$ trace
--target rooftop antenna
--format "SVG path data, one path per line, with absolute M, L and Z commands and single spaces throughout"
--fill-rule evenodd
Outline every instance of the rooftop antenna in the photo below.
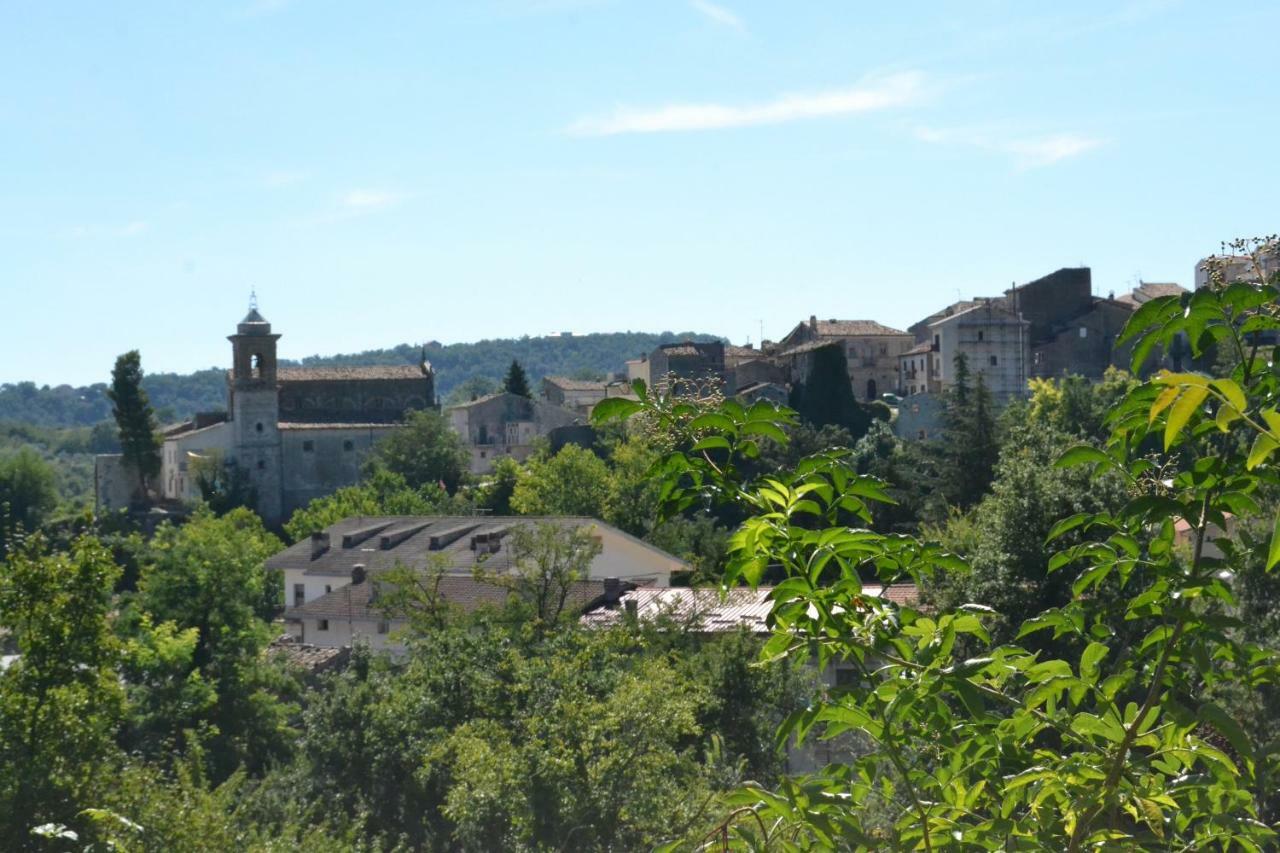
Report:
M 256 294 L 256 289 L 251 289 L 250 302 L 249 306 L 251 311 L 256 311 L 258 307 L 257 299 Z

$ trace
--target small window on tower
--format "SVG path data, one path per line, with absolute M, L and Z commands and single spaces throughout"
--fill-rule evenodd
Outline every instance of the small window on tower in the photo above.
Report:
M 257 463 L 257 470 L 265 470 L 266 466 L 265 460 L 259 460 Z
M 351 440 L 344 440 L 343 445 L 343 450 L 349 452 L 354 450 L 354 442 Z
M 998 362 L 997 356 L 991 355 L 989 360 L 990 366 L 996 366 Z
M 261 422 L 257 422 L 255 425 L 255 431 L 261 434 L 264 430 L 264 424 Z
M 984 340 L 984 333 L 981 329 L 977 333 L 977 338 L 980 342 Z
M 303 442 L 302 448 L 304 452 L 314 452 L 314 441 L 310 440 L 307 440 Z
M 329 621 L 326 619 L 318 619 L 317 622 L 317 627 L 318 631 L 329 631 Z
M 251 376 L 256 379 L 262 378 L 262 358 L 261 354 L 255 353 L 251 355 Z

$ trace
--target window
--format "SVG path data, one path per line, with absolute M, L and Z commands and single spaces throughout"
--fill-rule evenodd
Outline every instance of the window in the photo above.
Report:
M 480 458 L 483 459 L 487 458 L 486 451 L 481 451 L 480 454 Z
M 332 590 L 331 585 L 329 584 L 325 584 L 324 589 L 326 594 L 329 594 Z
M 989 358 L 989 362 L 991 366 L 997 366 L 998 360 L 996 355 L 991 355 Z
M 262 433 L 264 430 L 264 425 L 261 421 L 255 424 L 255 431 L 258 433 Z
M 314 452 L 314 440 L 305 440 L 302 445 L 303 452 Z
M 1087 338 L 1087 328 L 1083 326 L 1079 328 L 1079 338 Z
M 317 622 L 317 627 L 318 631 L 327 632 L 329 629 L 329 621 L 326 619 L 318 619 Z
M 980 342 L 984 340 L 984 332 L 980 329 L 977 334 L 977 340 Z
M 293 589 L 294 606 L 301 606 L 305 601 L 305 585 L 302 583 L 295 583 Z
M 265 470 L 266 466 L 265 460 L 259 460 L 257 463 L 257 470 Z
M 349 452 L 354 450 L 354 442 L 351 440 L 344 440 L 343 445 L 343 451 Z
M 258 353 L 251 354 L 251 376 L 256 379 L 262 378 L 262 369 L 263 359 L 262 355 Z
M 386 621 L 379 621 L 377 625 L 377 633 L 383 635 L 389 633 L 389 623 Z
M 921 441 L 927 438 L 926 430 L 922 428 L 918 430 L 918 437 Z
M 934 336 L 933 345 L 935 349 L 940 347 L 940 335 L 936 334 Z

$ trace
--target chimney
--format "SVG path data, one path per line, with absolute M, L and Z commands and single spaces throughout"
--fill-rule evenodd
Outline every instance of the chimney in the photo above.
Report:
M 625 590 L 625 585 L 622 580 L 616 577 L 606 577 L 603 581 L 603 592 L 606 605 L 614 605 L 619 601 Z
M 351 574 L 351 581 L 354 586 L 362 583 L 366 580 L 367 576 L 366 568 L 365 564 L 356 564 L 352 567 Z
M 330 538 L 328 533 L 323 531 L 314 531 L 311 535 L 311 544 L 310 559 L 314 561 L 329 551 L 330 544 Z
M 817 332 L 817 322 L 816 315 L 810 315 L 809 322 L 809 326 L 812 331 Z
M 624 603 L 625 614 L 629 617 L 635 618 L 638 613 L 638 602 L 634 599 L 627 599 Z

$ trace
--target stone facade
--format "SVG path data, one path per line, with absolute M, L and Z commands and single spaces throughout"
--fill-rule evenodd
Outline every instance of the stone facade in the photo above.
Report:
M 257 495 L 257 511 L 269 525 L 279 525 L 295 510 L 313 500 L 358 481 L 361 460 L 377 439 L 391 431 L 411 411 L 434 406 L 434 375 L 429 364 L 380 367 L 330 368 L 278 367 L 276 332 L 254 307 L 230 337 L 233 367 L 228 374 L 228 412 L 201 416 L 163 432 L 162 469 L 156 490 L 166 501 L 189 502 L 200 498 L 194 465 L 199 460 L 212 460 L 238 470 Z M 104 460 L 97 499 L 100 509 L 122 507 L 114 464 Z
M 492 471 L 494 463 L 499 457 L 508 456 L 522 462 L 532 453 L 537 439 L 548 439 L 556 429 L 582 423 L 583 417 L 575 412 L 541 401 L 503 392 L 447 409 L 450 427 L 461 437 L 471 454 L 471 473 L 482 474 Z
M 812 352 L 822 345 L 837 344 L 843 349 L 854 394 L 860 401 L 878 400 L 882 394 L 900 390 L 898 357 L 916 343 L 911 334 L 870 320 L 820 320 L 812 315 L 807 323 L 800 323 L 775 346 L 776 358 L 789 366 L 791 383 L 801 381 Z
M 929 326 L 933 339 L 933 370 L 941 390 L 948 390 L 956 384 L 956 356 L 964 355 L 971 376 L 975 382 L 980 374 L 986 386 L 997 401 L 1024 394 L 1027 386 L 1030 352 L 1029 322 L 1007 310 L 1002 300 L 993 299 L 935 322 Z

